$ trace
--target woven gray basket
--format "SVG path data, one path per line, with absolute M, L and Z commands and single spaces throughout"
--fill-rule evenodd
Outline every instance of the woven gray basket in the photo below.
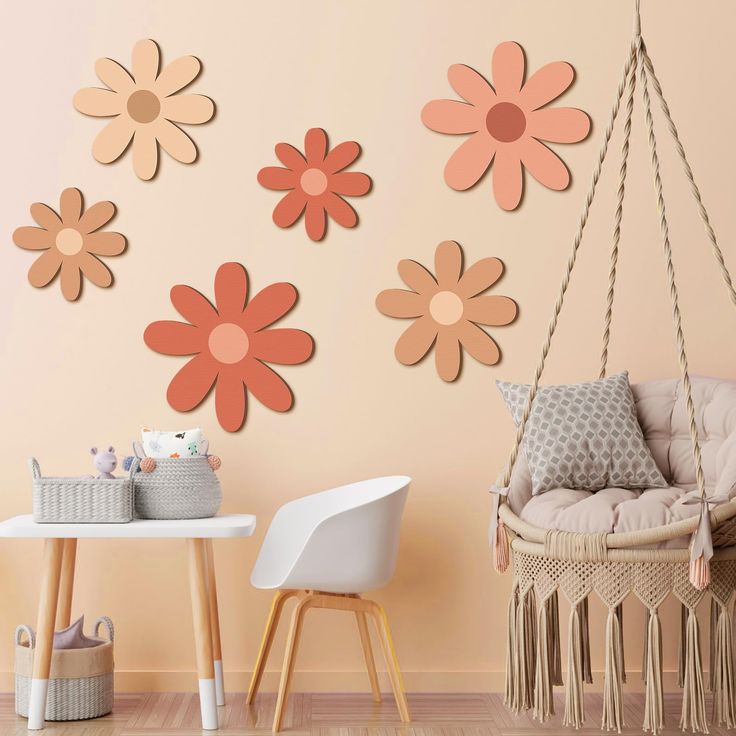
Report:
M 212 517 L 218 513 L 221 504 L 222 494 L 219 482 L 205 455 L 187 458 L 165 459 L 156 459 L 156 468 L 151 472 L 138 472 L 134 477 L 135 514 L 138 519 L 191 519 Z
M 81 649 L 53 650 L 45 717 L 46 721 L 68 721 L 95 718 L 112 712 L 114 695 L 114 666 L 113 651 L 114 629 L 112 622 L 108 617 L 102 617 L 95 623 L 94 636 L 100 640 L 99 646 Z M 23 625 L 17 627 L 15 634 L 16 662 L 15 685 L 15 710 L 18 715 L 28 718 L 28 711 L 33 659 L 35 646 L 35 635 L 30 627 Z M 101 623 L 107 627 L 109 640 L 103 640 L 98 636 Z M 28 641 L 21 644 L 24 632 Z
M 32 457 L 29 462 L 33 478 L 33 520 L 38 523 L 119 523 L 130 522 L 133 517 L 133 477 L 138 466 L 138 460 L 134 461 L 127 476 L 113 479 L 100 479 L 73 477 L 42 477 L 38 462 Z

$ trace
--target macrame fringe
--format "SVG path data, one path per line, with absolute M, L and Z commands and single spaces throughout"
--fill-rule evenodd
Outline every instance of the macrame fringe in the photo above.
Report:
M 678 665 L 677 684 L 679 688 L 684 688 L 685 661 L 685 649 L 686 629 L 688 612 L 685 604 L 680 604 L 680 622 L 678 644 Z M 711 633 L 711 657 L 709 661 L 713 662 L 713 642 Z M 712 679 L 711 681 L 711 690 L 712 688 Z
M 708 687 L 710 692 L 713 692 L 715 685 L 715 669 L 714 665 L 716 657 L 715 652 L 718 618 L 719 611 L 717 602 L 715 598 L 711 597 L 710 607 L 709 652 L 709 670 Z
M 590 653 L 589 619 L 588 604 L 587 596 L 581 603 L 581 617 L 582 639 L 582 652 L 583 672 L 584 682 L 587 684 L 593 684 Z
M 549 630 L 551 639 L 550 644 L 551 658 L 551 680 L 553 686 L 559 686 L 563 685 L 561 658 L 561 647 L 558 592 L 556 590 L 549 600 L 550 604 L 550 626 Z
M 650 609 L 647 628 L 647 638 L 645 652 L 645 703 L 643 729 L 652 733 L 656 736 L 662 729 L 664 725 L 663 704 L 661 633 L 661 626 L 657 609 Z
M 506 571 L 509 565 L 509 541 L 508 532 L 503 521 L 499 520 L 497 524 L 493 553 L 493 563 L 495 571 L 502 574 Z
M 717 619 L 715 626 L 715 634 L 711 631 L 711 638 L 713 642 L 713 653 L 710 663 L 713 697 L 713 721 L 719 726 L 724 725 L 729 729 L 736 728 L 736 682 L 734 674 L 733 619 L 728 607 L 718 603 Z
M 542 723 L 549 719 L 554 713 L 552 674 L 552 639 L 550 627 L 551 609 L 551 597 L 543 601 L 540 607 L 538 616 L 536 662 L 534 693 L 533 716 Z
M 705 693 L 700 646 L 700 639 L 699 624 L 694 608 L 688 608 L 685 637 L 684 658 L 684 683 L 680 726 L 682 730 L 689 729 L 693 732 L 708 733 L 705 704 Z
M 582 605 L 579 603 L 572 606 L 569 621 L 568 648 L 567 668 L 568 670 L 563 725 L 573 727 L 577 729 L 583 725 L 585 719 L 583 677 L 583 635 L 580 611 Z
M 615 729 L 619 733 L 624 725 L 623 694 L 623 659 L 621 623 L 618 608 L 611 608 L 608 613 L 605 638 L 605 663 L 603 697 L 602 728 L 609 730 Z
M 530 588 L 525 594 L 521 595 L 517 609 L 516 636 L 516 648 L 517 658 L 515 691 L 516 697 L 515 712 L 532 708 L 534 699 L 534 684 L 537 634 L 536 627 L 537 621 L 534 589 Z
M 627 679 L 625 661 L 624 634 L 624 620 L 623 603 L 620 603 L 615 609 L 619 624 L 620 651 L 621 653 L 621 682 L 626 685 Z
M 516 628 L 518 601 L 519 600 L 518 585 L 514 585 L 509 601 L 507 620 L 507 637 L 506 670 L 504 702 L 507 707 L 516 712 L 516 705 L 518 701 L 518 697 L 516 689 L 518 661 L 518 654 L 516 638 Z

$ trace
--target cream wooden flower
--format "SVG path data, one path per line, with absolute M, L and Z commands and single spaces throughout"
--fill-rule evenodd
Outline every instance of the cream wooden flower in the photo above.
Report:
M 158 144 L 175 159 L 183 163 L 191 163 L 197 158 L 197 150 L 193 140 L 175 123 L 200 124 L 212 119 L 215 104 L 207 97 L 196 94 L 176 94 L 196 79 L 201 70 L 200 60 L 192 56 L 183 56 L 170 63 L 159 73 L 160 51 L 154 40 L 146 39 L 136 43 L 132 55 L 132 74 L 113 59 L 103 58 L 96 62 L 95 71 L 107 88 L 83 88 L 75 94 L 73 104 L 77 110 L 87 115 L 98 117 L 113 117 L 112 121 L 97 135 L 92 147 L 93 157 L 101 163 L 111 163 L 120 157 L 132 142 L 134 171 L 142 180 L 150 180 L 158 170 Z

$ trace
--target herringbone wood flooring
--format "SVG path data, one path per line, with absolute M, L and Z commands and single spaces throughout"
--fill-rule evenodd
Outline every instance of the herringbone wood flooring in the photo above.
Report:
M 529 716 L 513 716 L 504 708 L 501 696 L 484 694 L 409 694 L 413 723 L 402 725 L 391 695 L 385 695 L 382 704 L 374 704 L 368 694 L 295 694 L 290 698 L 284 723 L 284 732 L 297 736 L 529 736 L 539 733 L 600 736 L 601 696 L 593 694 L 586 697 L 587 719 L 585 727 L 577 732 L 562 728 L 560 714 L 542 727 Z M 193 693 L 117 694 L 114 712 L 108 717 L 89 721 L 47 724 L 45 736 L 201 736 L 198 697 Z M 258 696 L 253 707 L 246 706 L 243 692 L 229 695 L 228 704 L 220 709 L 220 733 L 228 736 L 270 733 L 275 699 L 270 693 Z M 0 736 L 27 736 L 26 720 L 15 716 L 13 694 L 1 694 L 0 699 Z M 641 734 L 643 695 L 626 694 L 627 735 Z M 666 736 L 683 733 L 679 730 L 680 695 L 665 695 Z M 733 736 L 733 730 L 711 727 L 711 736 Z M 556 701 L 558 715 L 563 711 L 562 699 Z

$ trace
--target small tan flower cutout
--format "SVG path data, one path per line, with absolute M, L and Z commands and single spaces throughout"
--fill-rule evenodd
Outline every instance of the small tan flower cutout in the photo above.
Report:
M 107 58 L 98 59 L 94 70 L 107 88 L 83 88 L 75 94 L 73 104 L 78 111 L 90 116 L 115 118 L 96 136 L 92 149 L 94 158 L 101 163 L 111 163 L 122 155 L 132 141 L 134 170 L 140 179 L 149 180 L 155 175 L 158 165 L 158 145 L 179 162 L 192 163 L 197 159 L 197 149 L 193 140 L 174 123 L 199 124 L 209 121 L 214 113 L 214 103 L 207 97 L 196 94 L 176 94 L 194 81 L 201 71 L 201 62 L 195 56 L 183 56 L 168 64 L 159 75 L 160 51 L 156 43 L 148 38 L 135 44 L 132 55 L 132 74 L 117 62 Z
M 60 272 L 61 289 L 63 296 L 71 302 L 80 296 L 82 274 L 97 286 L 105 288 L 113 283 L 112 273 L 97 256 L 117 256 L 126 249 L 126 240 L 120 233 L 100 230 L 115 215 L 115 207 L 111 201 L 100 201 L 84 211 L 81 192 L 75 188 L 66 188 L 60 196 L 60 215 L 45 204 L 33 203 L 30 209 L 31 215 L 40 227 L 26 226 L 15 229 L 12 240 L 20 247 L 27 250 L 44 251 L 31 267 L 28 274 L 29 281 L 35 287 L 40 288 L 49 285 Z
M 463 257 L 461 247 L 454 241 L 444 241 L 438 245 L 435 254 L 435 277 L 424 266 L 413 260 L 401 260 L 398 265 L 399 275 L 411 290 L 391 289 L 381 292 L 376 299 L 377 308 L 384 314 L 391 317 L 415 320 L 399 339 L 395 348 L 395 356 L 403 364 L 412 365 L 421 360 L 435 343 L 435 356 L 437 372 L 444 381 L 452 382 L 459 376 L 463 348 L 482 364 L 493 365 L 500 360 L 500 351 L 495 341 L 479 325 L 502 326 L 512 323 L 517 315 L 517 305 L 508 296 L 481 295 L 500 278 L 503 272 L 503 264 L 498 258 L 484 258 L 474 264 L 463 273 Z

